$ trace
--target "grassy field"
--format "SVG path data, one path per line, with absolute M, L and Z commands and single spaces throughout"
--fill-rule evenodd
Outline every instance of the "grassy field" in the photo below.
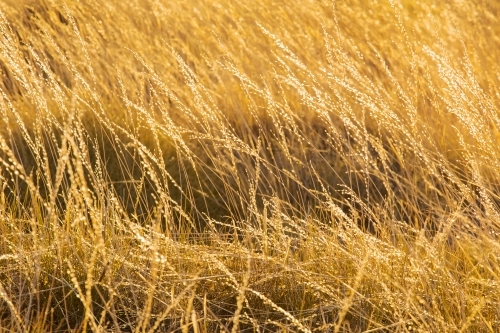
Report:
M 4 0 L 0 2 L 0 298 L 0 332 L 336 332 L 500 332 L 500 3 L 495 0 L 332 0 Z

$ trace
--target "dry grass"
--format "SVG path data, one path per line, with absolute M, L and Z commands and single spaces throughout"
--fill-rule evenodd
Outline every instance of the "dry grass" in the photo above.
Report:
M 5 0 L 0 3 L 0 187 L 0 331 L 196 332 L 500 332 L 500 6 L 497 1 L 315 0 L 198 0 L 111 0 Z

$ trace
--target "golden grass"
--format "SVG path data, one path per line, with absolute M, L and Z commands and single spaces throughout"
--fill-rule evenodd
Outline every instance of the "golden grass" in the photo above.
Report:
M 0 171 L 0 331 L 193 332 L 500 332 L 500 6 L 495 0 L 449 1 L 198 0 L 109 0 L 5 0 L 0 3 Z

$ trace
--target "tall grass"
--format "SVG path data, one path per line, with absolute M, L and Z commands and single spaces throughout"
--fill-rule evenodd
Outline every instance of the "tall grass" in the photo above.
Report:
M 500 331 L 500 6 L 495 0 L 448 1 L 364 0 L 329 1 L 151 0 L 105 1 L 5 0 L 0 3 L 0 187 L 0 326 L 2 331 L 191 332 L 496 332 Z

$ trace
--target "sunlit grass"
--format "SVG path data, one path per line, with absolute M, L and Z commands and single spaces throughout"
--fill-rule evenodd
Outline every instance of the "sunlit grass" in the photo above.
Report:
M 164 0 L 94 1 L 7 0 L 0 3 L 0 210 L 0 328 L 6 331 L 231 332 L 494 332 L 500 331 L 500 144 L 500 5 L 494 1 L 304 1 Z

